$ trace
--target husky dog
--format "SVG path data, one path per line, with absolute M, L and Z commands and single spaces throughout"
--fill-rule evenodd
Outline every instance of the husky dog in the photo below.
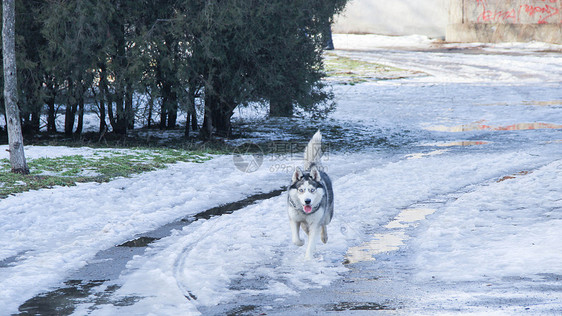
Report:
M 292 234 L 292 242 L 296 245 L 301 247 L 304 243 L 299 236 L 300 227 L 308 236 L 308 243 L 305 258 L 311 259 L 315 251 L 315 245 L 319 235 L 323 243 L 327 242 L 328 238 L 326 225 L 332 220 L 334 204 L 333 193 L 331 180 L 323 170 L 320 159 L 323 153 L 321 149 L 321 134 L 318 130 L 309 142 L 304 152 L 304 171 L 297 167 L 292 177 L 291 185 L 288 190 L 288 212 Z

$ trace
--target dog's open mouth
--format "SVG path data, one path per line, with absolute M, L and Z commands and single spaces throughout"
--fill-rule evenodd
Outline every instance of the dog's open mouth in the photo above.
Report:
M 303 211 L 308 214 L 309 213 L 313 212 L 312 211 L 312 206 L 310 205 L 304 205 L 303 207 Z

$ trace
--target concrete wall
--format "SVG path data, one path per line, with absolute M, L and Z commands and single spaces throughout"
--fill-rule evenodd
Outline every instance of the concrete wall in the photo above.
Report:
M 361 34 L 366 33 L 388 35 L 407 35 L 418 34 L 433 37 L 444 37 L 446 32 L 449 0 L 392 0 L 388 1 L 380 0 L 350 0 L 344 12 L 336 18 L 336 22 L 333 28 L 333 33 L 356 33 Z
M 517 41 L 524 42 L 533 40 L 554 43 L 562 43 L 562 0 L 451 0 L 449 10 L 449 21 L 446 34 L 447 41 L 460 42 L 492 42 Z

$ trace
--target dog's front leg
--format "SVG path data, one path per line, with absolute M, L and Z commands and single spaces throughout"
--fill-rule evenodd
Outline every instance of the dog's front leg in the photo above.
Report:
M 300 246 L 304 245 L 304 242 L 301 238 L 300 240 L 299 231 L 300 223 L 292 220 L 290 220 L 290 224 L 292 233 L 292 241 L 296 246 Z
M 310 225 L 309 230 L 308 242 L 307 249 L 305 255 L 305 259 L 309 260 L 312 259 L 316 249 L 316 241 L 318 240 L 320 231 L 319 227 L 316 225 Z

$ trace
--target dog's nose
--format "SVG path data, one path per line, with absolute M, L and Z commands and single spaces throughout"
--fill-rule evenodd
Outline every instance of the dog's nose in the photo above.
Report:
M 311 203 L 311 199 L 305 199 L 305 202 L 304 200 L 305 204 L 309 205 Z

